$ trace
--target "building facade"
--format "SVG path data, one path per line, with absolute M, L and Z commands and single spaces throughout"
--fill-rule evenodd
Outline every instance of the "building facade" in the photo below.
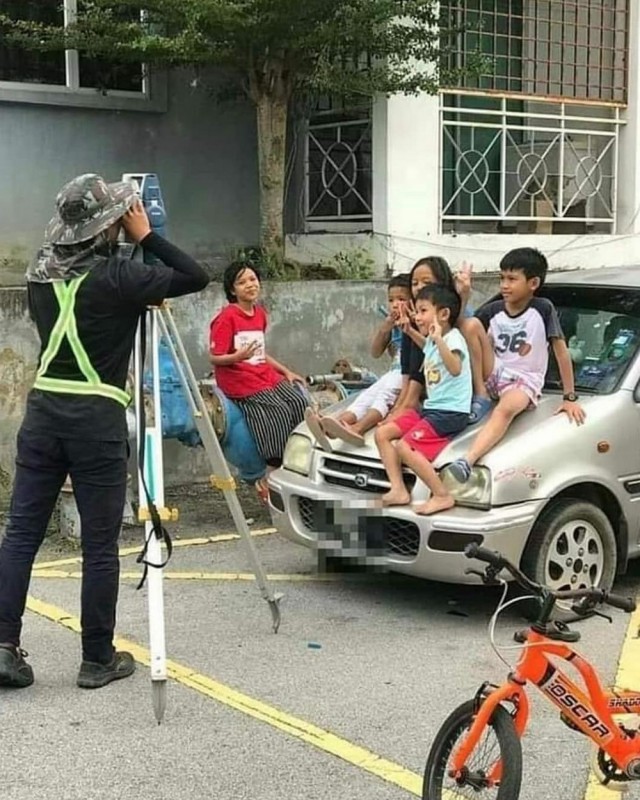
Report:
M 451 30 L 447 67 L 466 67 L 470 57 L 480 54 L 490 67 L 485 74 L 443 87 L 438 96 L 381 98 L 369 109 L 319 109 L 311 118 L 304 137 L 304 177 L 295 234 L 289 238 L 289 253 L 303 259 L 325 256 L 327 252 L 364 245 L 394 269 L 403 269 L 418 257 L 435 252 L 455 263 L 470 259 L 479 270 L 496 269 L 501 254 L 513 247 L 532 243 L 545 251 L 556 269 L 640 263 L 640 4 L 628 0 L 443 0 L 441 7 L 443 29 Z
M 158 172 L 168 208 L 170 237 L 202 260 L 226 259 L 239 247 L 257 243 L 259 226 L 258 175 L 254 108 L 249 103 L 217 104 L 213 96 L 218 84 L 214 75 L 175 72 L 169 75 L 150 75 L 139 65 L 125 65 L 81 57 L 74 51 L 48 55 L 4 47 L 0 41 L 0 286 L 23 285 L 24 266 L 39 245 L 45 226 L 53 212 L 56 192 L 65 182 L 81 172 L 98 172 L 115 181 L 125 172 Z M 43 22 L 59 23 L 72 18 L 79 0 L 2 0 L 2 10 Z

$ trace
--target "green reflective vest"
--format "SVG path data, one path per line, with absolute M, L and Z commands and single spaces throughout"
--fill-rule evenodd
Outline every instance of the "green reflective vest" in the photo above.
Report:
M 34 388 L 44 391 L 89 396 L 100 396 L 114 400 L 127 408 L 131 399 L 125 391 L 117 387 L 103 383 L 92 365 L 79 337 L 75 315 L 75 302 L 78 291 L 82 283 L 88 276 L 89 272 L 66 283 L 55 281 L 53 285 L 60 312 L 50 336 L 48 344 L 42 356 L 41 363 L 37 373 Z M 85 380 L 73 380 L 50 377 L 46 374 L 53 360 L 57 355 L 65 336 Z

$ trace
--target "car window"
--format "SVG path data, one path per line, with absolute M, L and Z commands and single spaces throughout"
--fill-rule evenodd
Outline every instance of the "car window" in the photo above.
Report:
M 606 394 L 615 390 L 635 356 L 640 344 L 640 293 L 632 290 L 613 289 L 601 287 L 556 287 L 549 285 L 540 293 L 549 298 L 556 306 L 574 368 L 576 391 L 586 393 Z M 546 382 L 546 389 L 556 389 L 561 387 L 559 370 L 552 352 Z

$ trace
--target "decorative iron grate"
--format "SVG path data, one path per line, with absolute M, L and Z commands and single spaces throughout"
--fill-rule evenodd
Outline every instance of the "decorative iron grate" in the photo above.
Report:
M 446 67 L 453 69 L 470 66 L 470 56 L 482 55 L 488 64 L 483 74 L 467 73 L 460 84 L 462 88 L 622 103 L 626 102 L 629 7 L 629 0 L 441 0 L 441 23 L 448 51 Z

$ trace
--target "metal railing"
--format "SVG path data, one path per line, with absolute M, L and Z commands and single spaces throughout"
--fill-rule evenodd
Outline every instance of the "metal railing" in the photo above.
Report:
M 321 116 L 314 117 L 308 125 L 305 140 L 305 218 L 307 223 L 338 222 L 353 222 L 370 223 L 372 218 L 371 117 L 361 111 L 351 117 L 347 114 L 340 120 L 327 121 Z
M 491 230 L 524 227 L 518 223 L 579 223 L 610 232 L 615 230 L 619 130 L 624 123 L 619 105 L 557 101 L 551 98 L 516 95 L 490 96 L 446 89 L 441 94 L 441 218 L 444 229 L 463 229 L 461 222 L 490 223 L 484 227 Z M 542 224 L 534 227 L 534 232 L 556 232 Z
M 488 63 L 486 71 L 479 75 L 473 71 L 463 76 L 460 87 L 509 92 L 519 92 L 563 98 L 626 102 L 630 0 L 441 0 L 441 24 L 448 48 L 445 65 L 453 69 L 467 66 L 470 54 L 481 54 Z

